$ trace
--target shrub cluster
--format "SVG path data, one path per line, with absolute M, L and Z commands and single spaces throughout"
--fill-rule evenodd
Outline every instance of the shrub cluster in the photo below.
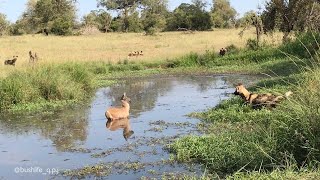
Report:
M 93 90 L 94 86 L 93 79 L 93 75 L 84 64 L 80 64 L 68 63 L 70 64 L 56 65 L 46 65 L 41 67 L 37 67 L 33 69 L 29 69 L 25 72 L 17 71 L 11 74 L 6 78 L 0 81 L 0 111 L 6 110 L 15 105 L 48 101 L 71 100 L 78 101 L 83 99 L 87 94 Z

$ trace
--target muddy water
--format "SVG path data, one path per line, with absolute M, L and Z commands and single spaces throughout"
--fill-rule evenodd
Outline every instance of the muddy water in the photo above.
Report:
M 197 111 L 201 111 L 214 106 L 222 100 L 228 98 L 234 89 L 232 85 L 240 81 L 249 84 L 255 81 L 258 77 L 239 75 L 223 75 L 219 76 L 194 76 L 154 78 L 129 79 L 112 87 L 99 89 L 89 105 L 76 107 L 53 113 L 45 112 L 39 115 L 27 116 L 8 116 L 0 118 L 0 178 L 9 179 L 43 179 L 54 178 L 59 179 L 64 176 L 60 175 L 66 170 L 80 169 L 86 166 L 92 166 L 103 163 L 107 168 L 104 178 L 109 179 L 138 179 L 143 176 L 159 178 L 167 173 L 203 174 L 203 169 L 195 165 L 187 165 L 169 161 L 169 154 L 163 147 L 167 144 L 184 135 L 199 134 L 196 126 L 199 120 L 190 118 L 184 115 Z M 131 99 L 131 110 L 130 119 L 125 119 L 115 123 L 107 123 L 104 114 L 107 107 L 120 105 L 118 100 L 124 91 Z M 93 178 L 95 174 L 85 175 L 85 178 Z

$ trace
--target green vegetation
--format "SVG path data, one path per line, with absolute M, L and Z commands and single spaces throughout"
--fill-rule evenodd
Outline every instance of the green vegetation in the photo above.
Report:
M 311 43 L 313 38 L 320 38 L 310 34 L 307 36 L 300 36 L 296 42 L 279 47 L 280 50 L 270 47 L 261 47 L 258 51 L 250 50 L 240 50 L 230 44 L 231 53 L 222 57 L 217 55 L 215 51 L 208 51 L 203 54 L 191 53 L 188 55 L 174 59 L 160 62 L 144 62 L 136 63 L 132 61 L 124 60 L 115 64 L 102 62 L 90 63 L 65 63 L 57 65 L 52 64 L 40 66 L 30 67 L 23 71 L 15 71 L 6 78 L 0 81 L 1 85 L 0 96 L 1 111 L 10 110 L 37 110 L 50 107 L 59 107 L 63 104 L 69 104 L 82 101 L 89 96 L 91 91 L 97 87 L 114 83 L 110 78 L 132 76 L 132 71 L 135 71 L 136 76 L 156 74 L 157 73 L 194 73 L 198 72 L 219 73 L 235 73 L 239 72 L 262 73 L 276 73 L 279 75 L 287 76 L 296 72 L 304 66 L 309 65 L 311 68 L 315 64 L 307 60 L 317 52 L 312 50 L 315 44 Z M 301 53 L 304 46 L 310 48 L 309 53 Z M 292 61 L 296 56 L 307 59 L 302 61 Z M 296 75 L 292 75 L 286 80 L 294 81 Z M 292 54 L 292 56 L 286 56 L 284 52 Z M 272 82 L 263 82 L 273 85 L 276 81 Z M 299 41 L 304 42 L 303 47 Z M 283 87 L 281 93 L 284 93 Z M 286 71 L 282 71 L 285 67 Z M 283 82 L 284 80 L 278 81 Z
M 54 100 L 58 102 L 77 101 L 82 101 L 94 88 L 93 74 L 89 70 L 83 63 L 83 65 L 71 63 L 61 65 L 47 65 L 30 69 L 24 72 L 22 71 L 15 71 L 6 78 L 0 81 L 0 110 L 2 111 L 13 108 L 14 105 L 19 105 L 21 110 L 21 105 L 27 105 L 34 106 L 35 102 L 43 106 L 50 106 Z
M 320 170 L 318 169 L 313 170 L 308 169 L 304 169 L 296 170 L 296 168 L 293 168 L 291 167 L 283 171 L 279 169 L 275 170 L 271 172 L 258 172 L 258 171 L 250 173 L 237 173 L 233 176 L 230 176 L 225 179 L 231 180 L 234 179 L 247 179 L 251 180 L 262 179 L 303 179 L 307 180 L 310 179 L 319 179 L 320 177 Z
M 271 47 L 260 47 L 257 51 L 245 49 L 241 50 L 234 48 L 235 52 L 222 57 L 213 52 L 208 51 L 203 54 L 192 53 L 182 57 L 162 62 L 149 62 L 133 63 L 126 60 L 114 64 L 101 62 L 95 63 L 67 63 L 56 65 L 35 66 L 24 71 L 15 71 L 6 78 L 0 81 L 0 97 L 1 111 L 12 110 L 16 111 L 33 110 L 40 110 L 44 108 L 60 107 L 76 102 L 80 102 L 91 95 L 92 90 L 100 86 L 115 83 L 109 78 L 132 76 L 133 71 L 138 75 L 147 75 L 159 73 L 185 73 L 197 71 L 204 71 L 217 73 L 246 71 L 252 73 L 275 73 L 275 77 L 259 82 L 256 87 L 250 89 L 256 92 L 272 92 L 278 94 L 282 94 L 289 90 L 293 91 L 294 95 L 273 110 L 264 109 L 257 111 L 246 105 L 238 98 L 233 98 L 225 101 L 216 107 L 203 113 L 191 114 L 202 119 L 209 124 L 208 134 L 202 137 L 191 136 L 180 139 L 170 146 L 170 150 L 176 154 L 177 161 L 186 162 L 194 161 L 205 165 L 210 173 L 217 173 L 221 175 L 234 175 L 229 178 L 239 178 L 243 177 L 253 178 L 259 176 L 254 172 L 259 170 L 266 172 L 265 177 L 281 176 L 287 177 L 286 173 L 273 175 L 271 170 L 286 167 L 293 165 L 297 167 L 316 167 L 320 158 L 320 118 L 320 93 L 318 89 L 320 82 L 320 70 L 318 65 L 319 57 L 319 34 L 308 33 L 297 37 L 296 41 L 282 45 L 276 49 Z M 237 173 L 243 170 L 252 171 L 252 174 Z M 310 50 L 303 51 L 306 46 Z
M 98 0 L 96 5 L 102 9 L 92 11 L 83 17 L 81 23 L 76 22 L 76 7 L 77 3 L 83 3 L 76 0 L 28 0 L 26 4 L 26 9 L 21 16 L 16 22 L 11 24 L 7 22 L 5 16 L 0 15 L 0 24 L 4 27 L 0 27 L 0 31 L 12 35 L 17 35 L 41 33 L 51 33 L 57 35 L 78 35 L 87 33 L 108 32 L 145 32 L 146 35 L 153 35 L 157 32 L 166 31 L 175 31 L 178 29 L 186 31 L 191 30 L 203 31 L 212 30 L 213 27 L 218 28 L 230 28 L 235 27 L 236 21 L 236 9 L 232 8 L 228 0 L 213 0 L 212 3 L 211 11 L 208 11 L 208 3 L 201 0 L 194 0 L 190 3 L 182 3 L 171 12 L 168 8 L 168 0 L 129 0 L 125 1 L 111 0 Z M 115 16 L 110 16 L 116 11 L 118 14 Z
M 191 3 L 182 3 L 171 12 L 168 8 L 169 0 L 129 0 L 125 1 L 113 0 L 97 0 L 97 6 L 102 9 L 92 11 L 83 17 L 81 23 L 76 22 L 76 7 L 77 3 L 83 3 L 76 0 L 28 0 L 26 4 L 26 9 L 15 23 L 9 23 L 6 19 L 5 15 L 0 14 L 0 35 L 5 34 L 16 35 L 42 33 L 40 32 L 51 33 L 57 35 L 70 35 L 91 34 L 101 32 L 145 32 L 146 35 L 152 35 L 160 31 L 176 31 L 177 29 L 186 31 L 191 30 L 203 31 L 212 30 L 212 28 L 227 28 L 242 27 L 245 29 L 250 26 L 256 26 L 257 44 L 259 46 L 260 36 L 265 32 L 272 32 L 275 30 L 279 30 L 284 33 L 283 42 L 288 41 L 293 31 L 300 32 L 307 30 L 319 30 L 319 15 L 320 3 L 316 0 L 299 0 L 287 2 L 286 0 L 272 0 L 265 3 L 265 10 L 259 9 L 258 12 L 250 11 L 246 13 L 243 17 L 236 19 L 237 11 L 230 4 L 230 0 L 212 0 L 210 8 L 208 1 L 198 0 L 192 0 Z M 112 16 L 116 10 L 117 16 Z M 311 11 L 304 11 L 306 9 Z
M 32 34 L 44 31 L 48 33 L 51 32 L 57 35 L 71 35 L 74 25 L 75 27 L 76 14 L 76 10 L 75 6 L 74 1 L 70 0 L 62 0 L 58 1 L 46 0 L 39 0 L 37 1 L 33 0 L 29 0 L 26 6 L 26 10 L 21 17 L 16 23 L 12 25 L 11 30 L 11 34 L 15 35 L 28 34 Z
M 295 31 L 304 32 L 305 28 L 307 27 L 312 30 L 319 31 L 320 28 L 319 23 L 320 3 L 316 0 L 301 0 L 291 1 L 279 0 L 281 1 L 275 0 L 270 0 L 272 1 L 266 2 L 266 6 L 264 11 L 262 14 L 262 18 L 265 31 L 270 31 L 277 30 L 284 31 L 283 42 L 287 42 L 290 38 L 289 39 L 289 35 L 291 31 Z M 304 9 L 314 9 L 311 11 L 304 11 Z
M 259 82 L 256 87 L 252 87 L 251 90 L 261 93 L 272 92 L 276 94 L 282 94 L 290 89 L 295 94 L 287 100 L 283 102 L 275 109 L 271 110 L 267 109 L 257 110 L 253 110 L 249 105 L 243 104 L 243 101 L 237 97 L 224 101 L 219 106 L 202 113 L 193 113 L 191 116 L 200 118 L 209 124 L 208 135 L 200 137 L 196 136 L 191 136 L 180 139 L 170 146 L 171 151 L 175 153 L 178 161 L 186 162 L 195 161 L 205 165 L 211 173 L 216 172 L 224 176 L 227 174 L 236 174 L 230 178 L 268 179 L 272 178 L 301 177 L 300 173 L 296 171 L 286 171 L 282 172 L 283 168 L 289 168 L 289 166 L 294 166 L 300 168 L 306 167 L 310 168 L 317 167 L 320 159 L 320 115 L 319 111 L 320 107 L 320 93 L 318 89 L 320 83 L 319 54 L 319 48 L 310 48 L 306 50 L 305 47 L 315 47 L 319 45 L 319 35 L 313 35 L 310 33 L 297 38 L 295 42 L 286 44 L 280 47 L 281 53 L 268 49 L 269 57 L 264 56 L 264 50 L 259 50 L 252 54 L 247 53 L 253 57 L 259 56 L 259 58 L 250 58 L 242 61 L 243 53 L 238 54 L 241 62 L 250 65 L 250 59 L 254 62 L 259 59 L 260 64 L 264 69 L 267 68 L 273 72 L 277 72 L 276 77 Z M 319 171 L 314 172 L 309 171 L 305 174 L 311 174 L 310 178 L 319 176 Z M 282 56 L 284 53 L 293 54 L 286 58 Z M 244 170 L 254 173 L 238 173 Z M 237 55 L 232 55 L 235 60 L 237 59 Z M 260 174 L 254 171 L 267 172 Z M 272 169 L 277 169 L 276 171 L 269 173 Z M 307 51 L 308 53 L 301 53 Z M 228 56 L 224 58 L 227 60 Z

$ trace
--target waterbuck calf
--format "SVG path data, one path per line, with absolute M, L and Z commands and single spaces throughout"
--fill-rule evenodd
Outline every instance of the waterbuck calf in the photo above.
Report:
M 107 110 L 105 113 L 106 118 L 109 120 L 116 120 L 120 119 L 127 118 L 129 117 L 130 105 L 128 104 L 132 101 L 126 95 L 126 93 L 124 93 L 120 100 L 121 100 L 122 104 L 122 106 L 120 107 L 112 107 L 108 109 Z

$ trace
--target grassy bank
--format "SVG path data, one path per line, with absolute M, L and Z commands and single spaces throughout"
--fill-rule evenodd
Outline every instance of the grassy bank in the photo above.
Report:
M 273 110 L 264 109 L 260 110 L 254 110 L 237 97 L 225 101 L 216 107 L 202 113 L 194 113 L 190 116 L 202 118 L 208 127 L 206 136 L 189 136 L 179 140 L 170 146 L 171 151 L 175 153 L 178 161 L 187 162 L 194 161 L 203 164 L 212 173 L 217 173 L 223 176 L 230 175 L 230 179 L 244 178 L 249 179 L 260 179 L 287 178 L 292 177 L 296 180 L 304 174 L 318 178 L 319 170 L 303 172 L 297 170 L 317 167 L 320 159 L 320 96 L 319 87 L 320 83 L 319 52 L 319 35 L 308 34 L 300 37 L 293 43 L 280 46 L 279 51 L 271 49 L 266 49 L 250 54 L 251 58 L 243 58 L 247 52 L 239 53 L 232 56 L 223 57 L 225 61 L 232 59 L 247 65 L 251 65 L 258 60 L 260 69 L 270 70 L 274 77 L 260 82 L 249 90 L 262 93 L 269 92 L 280 94 L 290 90 L 295 94 Z M 294 170 L 287 170 L 292 166 L 298 167 Z M 263 55 L 267 51 L 268 56 Z
M 30 66 L 29 62 L 29 51 L 36 52 L 39 58 L 38 64 L 44 65 L 50 63 L 62 63 L 75 62 L 94 63 L 105 62 L 116 63 L 125 59 L 130 63 L 150 62 L 161 61 L 168 59 L 172 59 L 183 56 L 188 53 L 192 52 L 202 54 L 207 50 L 218 52 L 223 47 L 233 44 L 240 48 L 245 47 L 247 39 L 255 37 L 253 29 L 247 31 L 242 38 L 238 35 L 240 29 L 216 29 L 218 30 L 207 32 L 196 32 L 192 34 L 188 34 L 181 32 L 168 32 L 160 33 L 155 36 L 147 36 L 137 33 L 113 33 L 99 34 L 87 36 L 74 36 L 62 37 L 37 35 L 15 36 L 1 36 L 0 52 L 2 60 L 8 59 L 15 55 L 19 56 L 15 68 L 11 68 L 3 65 L 3 61 L 0 65 L 0 77 L 6 77 L 8 73 L 16 69 L 20 70 Z M 277 33 L 273 36 L 262 35 L 263 40 L 275 45 L 281 43 L 281 33 Z M 143 51 L 144 56 L 128 58 L 128 54 L 133 51 Z
M 38 64 L 32 67 L 15 70 L 6 77 L 0 81 L 0 111 L 23 111 L 28 110 L 32 111 L 58 107 L 77 102 L 81 102 L 92 95 L 93 90 L 98 87 L 107 85 L 113 82 L 111 78 L 139 76 L 166 73 L 170 74 L 185 73 L 259 73 L 271 74 L 273 78 L 261 81 L 249 90 L 260 92 L 272 92 L 280 95 L 289 90 L 293 91 L 294 95 L 288 100 L 284 102 L 277 108 L 271 111 L 266 109 L 255 111 L 248 106 L 243 104 L 239 98 L 233 98 L 223 102 L 216 107 L 203 113 L 193 114 L 191 115 L 203 119 L 206 124 L 208 134 L 202 137 L 192 136 L 182 138 L 170 146 L 170 150 L 176 154 L 177 161 L 186 162 L 194 161 L 205 165 L 210 173 L 217 173 L 224 176 L 228 175 L 232 178 L 255 176 L 255 171 L 263 170 L 267 175 L 275 169 L 280 170 L 293 165 L 299 168 L 304 167 L 317 167 L 320 156 L 320 113 L 320 94 L 318 90 L 320 82 L 320 70 L 318 66 L 319 56 L 319 47 L 320 37 L 309 34 L 297 38 L 294 42 L 276 47 L 266 46 L 257 50 L 239 49 L 235 48 L 223 57 L 218 56 L 216 51 L 207 51 L 203 53 L 193 53 L 164 61 L 138 62 L 123 60 L 116 63 L 109 63 L 101 61 L 95 62 L 89 62 L 46 64 Z M 254 172 L 251 174 L 237 174 L 245 170 Z
M 143 61 L 139 62 L 126 59 L 113 63 L 103 61 L 89 62 L 68 62 L 66 59 L 65 63 L 46 63 L 40 62 L 33 65 L 28 65 L 24 68 L 11 68 L 12 72 L 6 75 L 7 77 L 0 81 L 1 85 L 1 92 L 0 96 L 1 110 L 40 110 L 47 107 L 54 107 L 81 101 L 94 89 L 100 86 L 112 83 L 109 79 L 111 78 L 136 76 L 158 74 L 203 73 L 269 73 L 284 73 L 288 75 L 300 68 L 299 65 L 303 66 L 305 62 L 293 62 L 291 58 L 286 56 L 282 51 L 292 54 L 301 48 L 299 45 L 281 46 L 280 51 L 272 46 L 267 46 L 257 51 L 253 50 L 243 49 L 231 45 L 227 56 L 220 57 L 215 50 L 208 50 L 203 53 L 190 53 L 186 55 L 175 58 L 159 61 Z M 301 58 L 307 58 L 309 54 L 302 54 Z M 289 67 L 291 68 L 283 72 L 283 67 Z
M 47 107 L 52 107 L 65 105 L 74 102 L 78 102 L 84 100 L 94 88 L 94 77 L 92 72 L 84 65 L 72 63 L 60 65 L 48 65 L 31 68 L 24 71 L 14 71 L 6 78 L 0 81 L 0 111 L 10 110 L 14 110 L 18 111 L 23 110 L 28 110 L 41 109 Z

